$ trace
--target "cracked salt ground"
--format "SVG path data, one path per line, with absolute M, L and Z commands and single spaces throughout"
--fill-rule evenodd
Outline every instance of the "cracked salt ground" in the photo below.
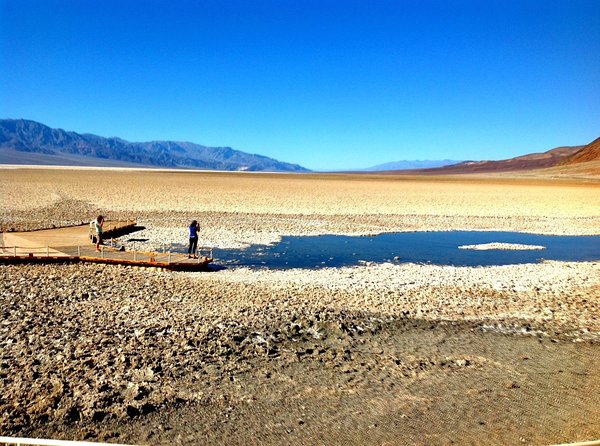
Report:
M 599 328 L 597 315 L 598 263 L 547 263 L 478 268 L 406 264 L 308 270 L 281 270 L 232 268 L 213 274 L 161 273 L 91 265 L 0 267 L 5 331 L 0 332 L 2 390 L 13 399 L 2 402 L 0 426 L 4 432 L 81 437 L 84 429 L 91 438 L 110 439 L 116 434 L 125 443 L 172 444 L 179 433 L 190 438 L 188 444 L 217 444 L 225 437 L 236 435 L 242 445 L 263 434 L 267 444 L 282 444 L 280 435 L 289 436 L 298 445 L 300 437 L 342 426 L 347 418 L 355 421 L 339 444 L 368 444 L 360 434 L 377 423 L 385 440 L 438 426 L 433 422 L 470 409 L 477 420 L 492 426 L 499 414 L 522 407 L 511 419 L 525 419 L 529 411 L 551 405 L 558 394 L 567 403 L 556 422 L 541 429 L 535 422 L 523 428 L 536 444 L 546 444 L 569 430 L 576 413 L 590 414 L 597 405 L 597 375 L 593 371 Z M 392 407 L 402 407 L 409 431 L 396 427 Z M 459 429 L 466 443 L 477 438 L 478 430 L 466 425 Z M 511 431 L 501 430 L 496 443 L 512 444 Z M 282 433 L 299 417 L 307 428 Z M 373 400 L 381 404 L 381 413 L 364 410 Z M 282 423 L 282 428 L 260 429 L 272 419 Z M 448 418 L 453 429 L 468 417 Z M 307 410 L 299 410 L 294 404 L 300 400 Z M 355 411 L 364 411 L 361 417 L 351 417 Z M 444 401 L 452 401 L 457 407 L 446 406 Z M 156 430 L 159 423 L 170 430 Z M 491 282 L 503 288 L 496 292 Z

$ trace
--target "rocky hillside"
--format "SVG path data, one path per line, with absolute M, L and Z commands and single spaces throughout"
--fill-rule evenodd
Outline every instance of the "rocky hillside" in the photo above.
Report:
M 423 169 L 418 172 L 422 173 L 443 174 L 457 174 L 480 173 L 521 171 L 546 168 L 555 166 L 581 149 L 584 146 L 568 146 L 566 147 L 559 147 L 546 152 L 529 154 L 505 160 L 489 161 L 468 161 L 450 166 L 446 166 L 434 169 Z
M 560 165 L 570 165 L 593 161 L 600 161 L 600 138 L 598 138 L 582 148 L 571 156 L 564 160 Z
M 467 161 L 456 164 L 435 168 L 408 170 L 391 171 L 386 173 L 413 174 L 430 174 L 435 175 L 458 174 L 483 173 L 524 171 L 548 168 L 558 166 L 578 153 L 587 146 L 566 146 L 562 147 L 558 147 L 542 153 L 533 153 L 505 160 L 483 161 Z
M 304 172 L 309 171 L 298 165 L 281 162 L 264 156 L 242 152 L 228 147 L 208 147 L 188 142 L 159 141 L 145 142 L 130 142 L 115 137 L 107 138 L 90 134 L 81 134 L 60 129 L 53 129 L 34 121 L 5 119 L 0 121 L 0 163 L 27 164 L 53 164 L 111 166 L 117 165 L 218 170 L 235 171 L 271 171 Z

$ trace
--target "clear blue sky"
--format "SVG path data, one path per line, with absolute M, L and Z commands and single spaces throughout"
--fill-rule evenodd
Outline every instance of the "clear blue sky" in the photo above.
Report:
M 299 164 L 312 169 L 337 169 L 366 167 L 390 161 L 422 159 L 500 159 L 559 146 L 585 144 L 600 136 L 600 0 L 457 0 L 437 1 L 271 0 L 223 1 L 0 0 L 0 118 L 26 118 L 65 130 L 124 138 L 131 141 L 173 140 L 233 148 Z

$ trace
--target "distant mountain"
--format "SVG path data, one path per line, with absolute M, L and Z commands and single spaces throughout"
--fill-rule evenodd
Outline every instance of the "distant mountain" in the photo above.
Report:
M 559 164 L 563 165 L 569 165 L 576 164 L 593 161 L 600 161 L 600 138 L 597 139 L 585 146 L 572 155 L 568 157 Z
M 450 174 L 459 174 L 480 173 L 503 172 L 530 170 L 552 167 L 556 166 L 576 153 L 586 146 L 568 146 L 564 147 L 558 147 L 542 153 L 534 153 L 504 160 L 492 161 L 467 161 L 452 165 L 436 168 L 405 171 L 405 173 L 433 174 L 439 175 Z M 404 171 L 394 171 L 401 174 Z
M 374 166 L 366 169 L 361 169 L 364 171 L 370 172 L 396 170 L 407 170 L 418 169 L 435 168 L 460 163 L 461 161 L 454 160 L 415 160 L 411 161 L 407 160 L 401 160 L 403 161 L 390 162 Z
M 308 172 L 309 170 L 297 165 L 278 161 L 264 156 L 242 152 L 228 147 L 208 147 L 188 142 L 161 141 L 143 142 L 129 142 L 116 137 L 107 138 L 90 134 L 80 134 L 60 129 L 53 129 L 37 122 L 27 120 L 1 119 L 0 124 L 0 163 L 23 164 L 53 164 L 107 166 L 137 166 L 234 171 L 259 171 Z

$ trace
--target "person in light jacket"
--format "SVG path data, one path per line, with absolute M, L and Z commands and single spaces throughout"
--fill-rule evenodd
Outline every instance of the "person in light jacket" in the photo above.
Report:
M 96 234 L 96 251 L 100 252 L 100 246 L 102 243 L 102 235 L 103 231 L 104 217 L 100 214 L 96 219 L 94 223 L 95 230 Z

